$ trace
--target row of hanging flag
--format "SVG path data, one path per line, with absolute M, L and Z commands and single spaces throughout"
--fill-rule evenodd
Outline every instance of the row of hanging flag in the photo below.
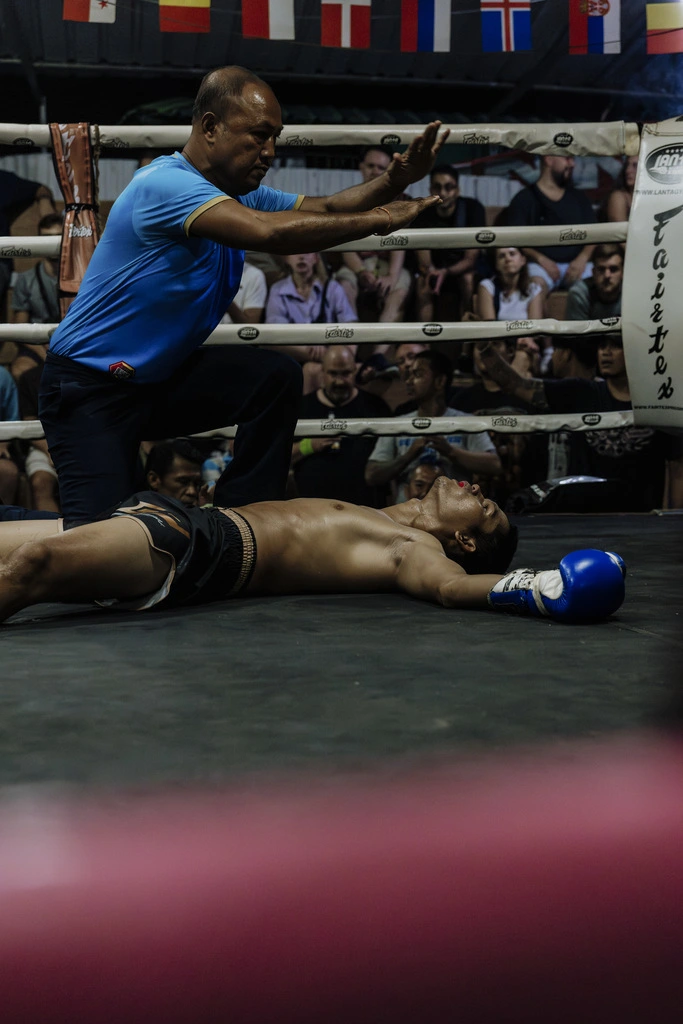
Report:
M 569 0 L 569 54 L 618 54 L 621 50 L 621 21 L 620 0 Z M 401 0 L 400 50 L 404 52 L 449 52 L 451 48 L 451 0 Z M 482 52 L 528 51 L 532 49 L 531 0 L 480 0 Z M 321 28 L 320 45 L 327 47 L 370 49 L 372 0 L 321 0 L 320 19 Z M 294 0 L 242 0 L 242 34 L 244 38 L 296 40 Z M 662 0 L 646 4 L 647 54 L 683 52 L 683 2 L 679 0 Z M 211 0 L 158 0 L 160 31 L 165 32 L 210 33 Z M 117 0 L 63 0 L 63 20 L 110 24 L 115 21 Z M 122 0 L 127 7 L 132 0 Z

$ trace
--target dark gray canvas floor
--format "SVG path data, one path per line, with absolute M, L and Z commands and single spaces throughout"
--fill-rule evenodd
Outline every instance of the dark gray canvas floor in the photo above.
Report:
M 51 605 L 26 610 L 0 629 L 0 784 L 51 779 L 126 785 L 167 780 L 219 780 L 256 771 L 309 767 L 326 772 L 369 765 L 381 756 L 403 764 L 430 755 L 610 732 L 673 719 L 681 709 L 677 688 L 683 657 L 681 582 L 683 517 L 626 516 L 600 517 L 545 516 L 520 521 L 521 543 L 514 564 L 545 568 L 576 547 L 598 546 L 620 552 L 629 566 L 626 604 L 609 622 L 591 626 L 570 626 L 479 611 L 449 611 L 399 595 L 303 596 L 227 602 L 195 609 L 135 614 Z

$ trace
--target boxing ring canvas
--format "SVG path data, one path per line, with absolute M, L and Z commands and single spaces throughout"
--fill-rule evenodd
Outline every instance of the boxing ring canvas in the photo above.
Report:
M 214 781 L 257 773 L 309 767 L 326 774 L 385 761 L 390 764 L 562 737 L 597 736 L 658 722 L 672 722 L 678 713 L 682 639 L 679 583 L 683 569 L 683 521 L 677 516 L 560 516 L 521 518 L 518 564 L 554 564 L 570 549 L 597 544 L 619 550 L 628 566 L 626 603 L 608 622 L 589 626 L 567 626 L 550 621 L 444 609 L 397 594 L 306 596 L 246 599 L 175 611 L 120 613 L 83 606 L 41 605 L 9 619 L 0 636 L 3 684 L 0 693 L 0 784 L 56 780 L 124 786 L 206 779 Z

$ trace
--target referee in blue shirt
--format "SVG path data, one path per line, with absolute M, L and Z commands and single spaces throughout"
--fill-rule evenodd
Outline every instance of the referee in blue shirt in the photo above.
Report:
M 322 250 L 332 245 L 407 226 L 422 209 L 439 201 L 435 197 L 391 203 L 391 199 L 428 172 L 447 135 L 433 121 L 381 177 L 326 198 L 301 197 L 260 185 L 274 157 L 275 142 L 282 129 L 280 106 L 270 88 L 246 68 L 226 67 L 210 73 L 203 79 L 194 105 L 191 137 L 182 152 L 156 159 L 138 172 L 114 204 L 77 296 L 51 340 L 41 383 L 39 414 L 58 475 L 63 516 L 71 520 L 89 520 L 135 491 L 136 456 L 141 439 L 185 435 L 239 423 L 233 459 L 216 485 L 215 503 L 227 507 L 283 497 L 301 393 L 301 373 L 298 364 L 281 353 L 246 346 L 200 347 L 222 318 L 239 286 L 246 249 L 282 254 Z

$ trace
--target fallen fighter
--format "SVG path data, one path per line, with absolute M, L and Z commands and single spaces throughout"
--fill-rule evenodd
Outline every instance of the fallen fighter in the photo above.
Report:
M 569 554 L 556 570 L 536 571 L 524 569 L 505 574 L 517 546 L 517 530 L 495 502 L 484 497 L 478 485 L 439 476 L 425 497 L 380 510 L 328 499 L 300 499 L 254 503 L 237 509 L 187 508 L 175 500 L 150 491 L 137 494 L 102 520 L 63 531 L 60 520 L 0 524 L 0 621 L 31 604 L 48 601 L 76 602 L 91 601 L 138 610 L 203 603 L 231 597 L 319 592 L 371 592 L 396 590 L 452 608 L 497 608 L 570 621 L 591 621 L 607 617 L 622 604 L 624 593 L 624 564 L 618 555 L 593 549 Z

